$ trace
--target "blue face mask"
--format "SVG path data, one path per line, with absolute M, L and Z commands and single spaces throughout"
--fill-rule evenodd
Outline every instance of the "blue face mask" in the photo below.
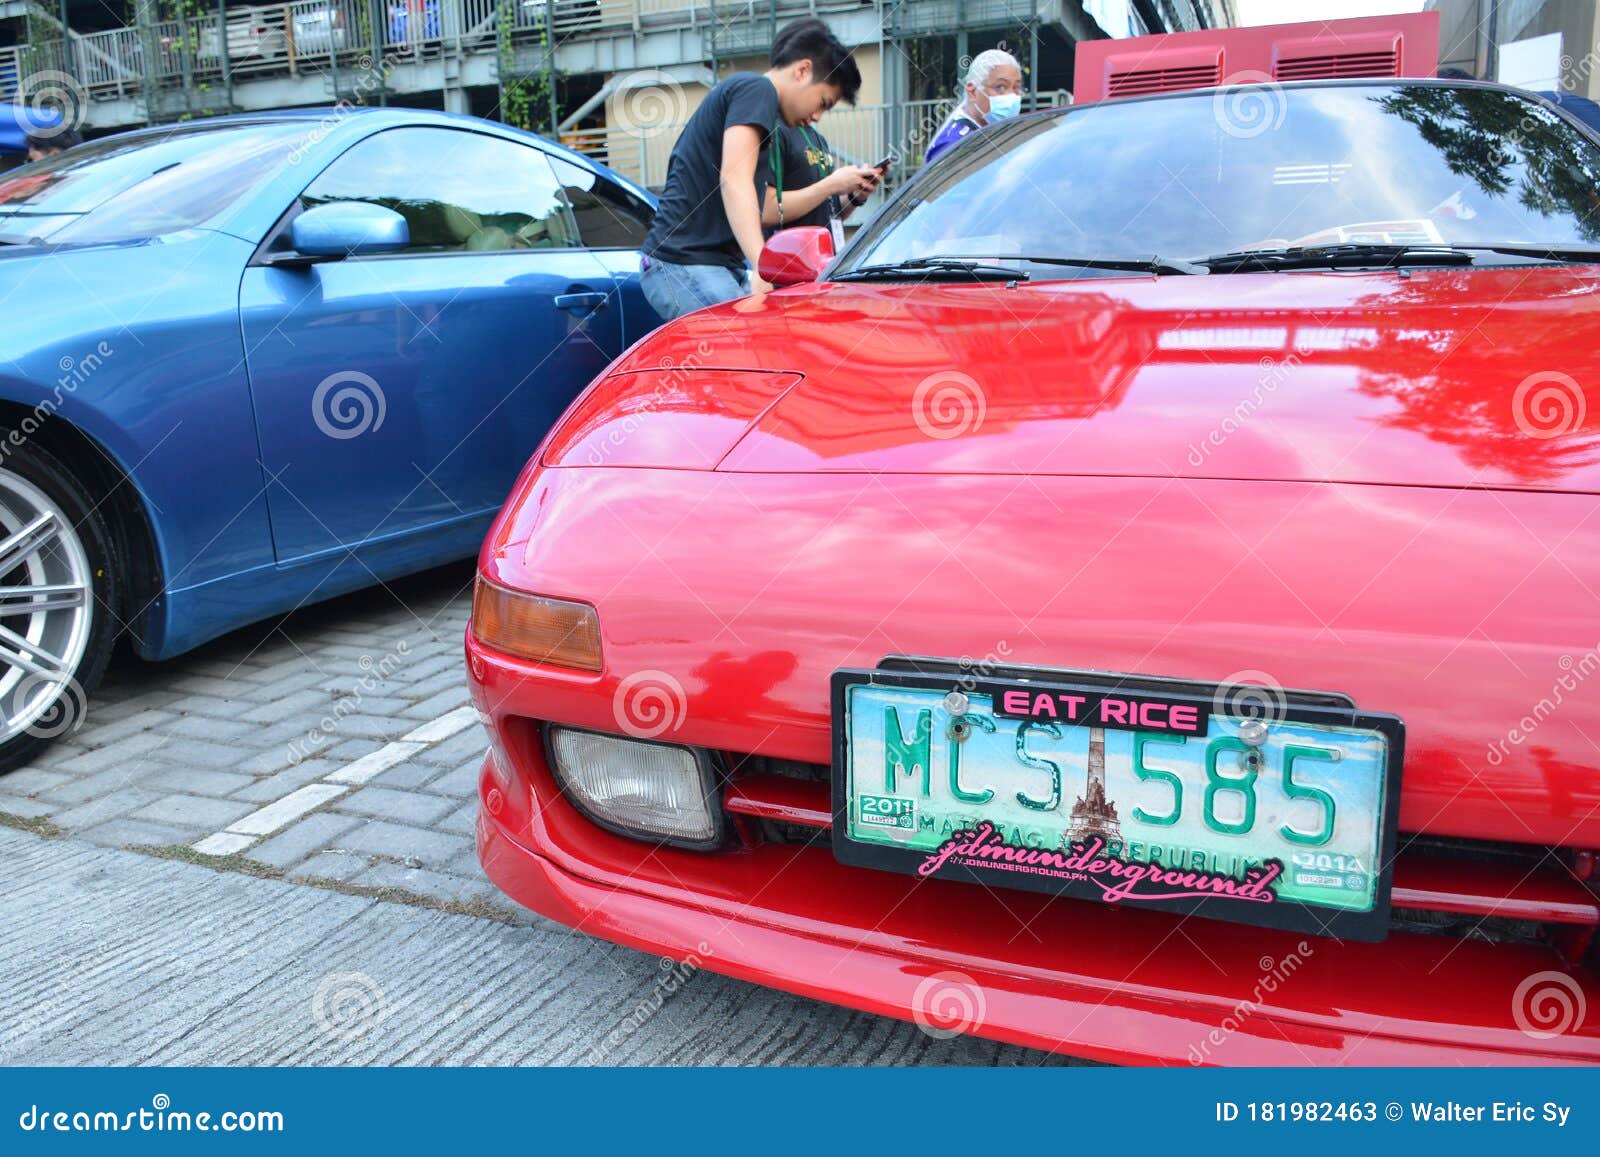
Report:
M 989 110 L 988 119 L 993 120 L 1001 120 L 1016 116 L 1020 111 L 1022 99 L 1020 94 L 1007 94 L 989 96 Z

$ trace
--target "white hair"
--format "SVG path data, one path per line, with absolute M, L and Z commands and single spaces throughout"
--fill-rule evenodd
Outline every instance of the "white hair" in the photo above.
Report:
M 1016 58 L 1004 50 L 996 48 L 983 51 L 972 59 L 964 77 L 961 91 L 963 95 L 967 84 L 981 87 L 997 67 L 1009 66 L 1021 73 L 1021 65 Z

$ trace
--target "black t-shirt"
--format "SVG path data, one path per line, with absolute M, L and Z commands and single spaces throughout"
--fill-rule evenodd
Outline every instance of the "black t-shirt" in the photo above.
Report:
M 814 128 L 780 125 L 763 163 L 758 169 L 758 182 L 777 191 L 780 187 L 785 198 L 795 190 L 804 188 L 826 178 L 833 170 L 831 154 L 825 138 Z M 838 196 L 830 196 L 807 214 L 795 216 L 785 211 L 781 228 L 812 226 L 828 227 L 831 217 L 838 215 L 840 208 Z
M 720 190 L 720 169 L 725 129 L 737 125 L 751 125 L 761 131 L 763 151 L 780 114 L 776 87 L 763 75 L 746 72 L 730 75 L 711 90 L 691 118 L 670 157 L 667 179 L 643 251 L 673 264 L 718 265 L 737 270 L 745 265 L 744 255 L 730 227 Z M 765 154 L 757 162 L 756 187 L 758 198 L 762 195 L 761 167 L 765 162 Z

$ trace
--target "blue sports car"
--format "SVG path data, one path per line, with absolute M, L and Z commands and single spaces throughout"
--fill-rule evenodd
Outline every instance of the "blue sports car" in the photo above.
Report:
M 615 174 L 537 137 L 473 118 L 414 110 L 338 109 L 218 118 L 98 140 L 0 177 L 0 770 L 22 763 L 41 742 L 73 725 L 120 635 L 147 659 L 173 656 L 241 624 L 473 553 L 521 468 L 551 423 L 612 358 L 659 323 L 638 289 L 639 249 L 655 207 L 649 195 Z

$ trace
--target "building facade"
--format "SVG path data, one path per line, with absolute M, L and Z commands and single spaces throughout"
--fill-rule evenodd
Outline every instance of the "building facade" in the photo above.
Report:
M 1557 91 L 1600 100 L 1600 0 L 1429 0 L 1425 7 L 1441 12 L 1440 68 L 1454 68 L 1478 79 L 1497 80 L 1540 91 Z
M 89 134 L 236 111 L 357 104 L 398 104 L 472 113 L 544 132 L 611 164 L 647 186 L 659 186 L 678 131 L 719 76 L 741 68 L 763 69 L 775 29 L 798 16 L 821 15 L 854 50 L 865 81 L 857 106 L 831 112 L 820 126 L 842 158 L 869 163 L 893 151 L 909 171 L 952 100 L 964 63 L 983 48 L 1005 47 L 1022 61 L 1036 105 L 1062 103 L 1071 87 L 1073 46 L 1080 39 L 1232 25 L 1232 0 L 393 0 L 296 0 L 292 3 L 243 5 L 223 0 L 124 0 L 0 0 L 0 98 L 64 106 Z

